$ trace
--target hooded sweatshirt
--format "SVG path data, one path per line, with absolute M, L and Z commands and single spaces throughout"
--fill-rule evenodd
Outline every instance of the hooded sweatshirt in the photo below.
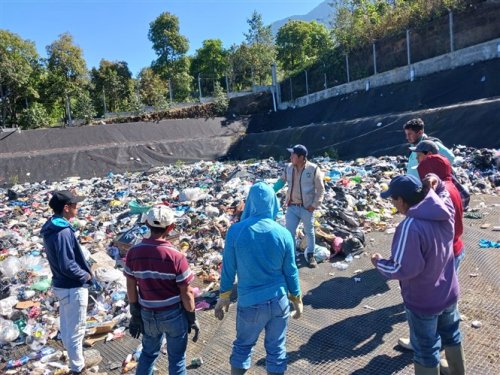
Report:
M 457 301 L 459 292 L 458 283 L 454 267 L 454 260 L 452 248 L 453 236 L 453 215 L 432 189 L 421 202 L 411 207 L 406 214 L 406 218 L 397 226 L 391 249 L 391 257 L 387 259 L 382 259 L 377 262 L 377 268 L 386 278 L 400 280 L 401 292 L 405 304 L 411 311 L 427 315 L 437 314 Z
M 238 279 L 238 305 L 245 307 L 265 302 L 275 297 L 280 297 L 289 293 L 295 296 L 301 295 L 297 266 L 295 262 L 294 243 L 289 231 L 274 221 L 278 211 L 279 204 L 273 189 L 264 182 L 258 182 L 251 187 L 241 221 L 231 226 L 227 233 L 224 249 L 220 291 L 223 293 L 231 290 L 237 273 Z
M 443 181 L 452 201 L 454 209 L 454 233 L 453 248 L 455 257 L 460 255 L 464 246 L 462 238 L 463 230 L 463 206 L 461 197 L 459 192 L 452 181 L 452 169 L 451 165 L 447 159 L 440 155 L 437 154 L 433 155 L 429 155 L 423 160 L 419 164 L 417 169 L 420 177 L 422 180 L 428 173 L 433 173 L 439 177 Z
M 455 157 L 452 151 L 447 148 L 438 140 L 423 134 L 423 136 L 414 144 L 411 146 L 416 146 L 423 140 L 432 140 L 438 147 L 438 154 L 442 155 L 448 159 L 450 163 L 453 163 Z M 407 168 L 407 175 L 413 175 L 418 178 L 418 173 L 416 169 L 418 165 L 417 154 L 415 151 L 411 151 L 409 157 Z
M 51 270 L 53 275 L 52 284 L 55 287 L 68 289 L 81 287 L 91 280 L 91 271 L 89 266 L 85 259 L 81 248 L 74 233 L 74 229 L 67 220 L 60 216 L 54 215 L 44 224 L 41 230 L 41 234 L 44 240 L 44 245 Z

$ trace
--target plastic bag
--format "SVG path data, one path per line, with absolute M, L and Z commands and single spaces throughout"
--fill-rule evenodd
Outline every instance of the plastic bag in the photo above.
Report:
M 21 269 L 21 265 L 20 260 L 16 257 L 12 256 L 10 256 L 1 262 L 0 263 L 0 271 L 3 276 L 10 278 L 14 277 L 20 270 Z
M 4 299 L 0 300 L 0 315 L 8 317 L 12 316 L 13 308 L 19 301 L 16 296 L 11 296 Z
M 314 249 L 314 256 L 317 262 L 319 263 L 328 260 L 330 257 L 330 252 L 327 248 L 322 246 L 316 245 Z M 304 253 L 304 257 L 307 262 L 307 257 L 305 251 Z
M 0 345 L 3 345 L 10 342 L 14 341 L 18 338 L 20 333 L 18 328 L 14 323 L 14 322 L 0 318 Z

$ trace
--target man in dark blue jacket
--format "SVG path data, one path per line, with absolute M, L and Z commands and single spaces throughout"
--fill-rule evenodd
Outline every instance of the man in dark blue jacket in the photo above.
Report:
M 70 368 L 73 374 L 80 374 L 84 370 L 85 364 L 83 352 L 83 340 L 85 332 L 86 316 L 88 301 L 88 287 L 92 279 L 91 269 L 86 261 L 69 220 L 77 215 L 77 204 L 85 198 L 76 195 L 69 191 L 65 190 L 54 192 L 49 202 L 54 214 L 44 225 L 41 231 L 47 256 L 53 276 L 52 280 L 53 292 L 59 300 L 60 326 L 61 337 L 69 358 Z

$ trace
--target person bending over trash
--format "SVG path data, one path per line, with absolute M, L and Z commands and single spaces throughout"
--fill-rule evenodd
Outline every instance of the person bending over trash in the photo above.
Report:
M 124 272 L 127 279 L 127 292 L 130 310 L 132 316 L 129 326 L 131 336 L 138 339 L 142 333 L 142 350 L 137 368 L 136 375 L 152 375 L 154 364 L 160 352 L 163 338 L 166 335 L 169 374 L 186 374 L 186 353 L 188 334 L 195 330 L 193 341 L 197 340 L 199 325 L 195 316 L 194 293 L 190 284 L 194 277 L 185 256 L 173 247 L 167 238 L 175 226 L 175 217 L 173 212 L 168 206 L 155 206 L 146 213 L 146 224 L 152 233 L 149 238 L 128 250 Z
M 287 166 L 282 177 L 278 179 L 273 188 L 275 192 L 279 191 L 285 184 L 289 184 L 286 196 L 286 227 L 295 239 L 297 227 L 302 220 L 304 227 L 304 231 L 307 241 L 307 247 L 305 251 L 306 258 L 311 268 L 317 267 L 317 263 L 314 257 L 315 240 L 314 223 L 314 211 L 320 207 L 323 200 L 325 188 L 324 189 L 323 173 L 317 165 L 308 161 L 307 158 L 308 152 L 306 147 L 302 145 L 296 145 L 292 148 L 286 149 L 291 153 L 290 162 Z
M 391 182 L 387 191 L 381 193 L 382 198 L 390 198 L 398 211 L 407 217 L 397 226 L 391 248 L 391 255 L 389 259 L 385 259 L 378 253 L 373 254 L 371 258 L 373 264 L 382 275 L 390 279 L 399 280 L 410 331 L 410 337 L 414 350 L 415 375 L 440 375 L 440 347 L 444 347 L 451 374 L 465 374 L 465 364 L 457 305 L 459 290 L 454 264 L 453 246 L 454 224 L 453 213 L 445 205 L 442 199 L 431 189 L 426 193 L 420 180 L 413 176 L 396 176 Z
M 403 126 L 406 138 L 411 146 L 418 146 L 421 141 L 428 140 L 433 141 L 438 148 L 436 152 L 447 158 L 452 164 L 455 157 L 452 151 L 445 147 L 439 139 L 431 137 L 424 133 L 424 121 L 420 118 L 416 118 L 408 121 Z M 419 177 L 416 168 L 418 164 L 417 155 L 417 151 L 414 150 L 414 147 L 410 147 L 410 153 L 407 166 L 407 174 Z
M 282 374 L 287 370 L 286 340 L 288 322 L 290 314 L 289 298 L 294 306 L 293 317 L 297 319 L 302 315 L 303 309 L 298 271 L 295 261 L 295 246 L 290 232 L 274 221 L 278 211 L 279 204 L 273 189 L 264 182 L 257 182 L 250 189 L 241 221 L 231 226 L 227 232 L 223 257 L 220 293 L 215 309 L 215 316 L 222 320 L 230 305 L 230 296 L 236 274 L 238 278 L 237 292 L 238 298 L 236 325 L 236 336 L 230 358 L 231 375 L 243 374 L 250 368 L 253 349 L 262 330 L 265 330 L 266 367 L 269 374 Z

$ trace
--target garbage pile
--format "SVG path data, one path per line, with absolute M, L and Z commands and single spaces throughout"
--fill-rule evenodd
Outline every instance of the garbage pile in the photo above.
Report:
M 83 180 L 77 177 L 71 177 L 59 182 L 28 183 L 0 189 L 0 369 L 18 369 L 20 373 L 31 373 L 34 367 L 45 373 L 64 373 L 65 366 L 58 352 L 51 345 L 51 340 L 58 339 L 58 303 L 50 290 L 51 274 L 40 234 L 41 227 L 52 213 L 47 204 L 53 190 L 68 189 L 88 198 L 80 204 L 78 215 L 72 222 L 97 279 L 104 288 L 104 293 L 92 293 L 89 307 L 85 345 L 90 346 L 101 340 L 117 340 L 123 337 L 130 317 L 126 300 L 126 281 L 121 269 L 127 250 L 148 234 L 142 215 L 153 205 L 162 204 L 170 206 L 177 216 L 177 226 L 170 240 L 186 255 L 197 278 L 196 305 L 197 310 L 209 309 L 215 302 L 226 231 L 231 224 L 238 221 L 244 207 L 244 200 L 253 182 L 261 179 L 272 184 L 283 172 L 285 161 L 268 160 L 239 162 L 200 162 L 190 165 L 178 164 L 152 168 L 144 172 L 115 174 Z M 390 232 L 394 227 L 391 220 L 395 212 L 390 202 L 380 199 L 380 193 L 394 176 L 404 172 L 406 157 L 397 156 L 376 158 L 372 157 L 342 162 L 325 157 L 313 159 L 325 173 L 325 200 L 316 214 L 316 259 L 323 262 L 343 252 L 348 261 L 362 252 L 365 244 L 365 233 L 376 230 Z M 499 154 L 493 150 L 477 150 L 459 145 L 454 151 L 457 156 L 455 171 L 460 181 L 472 193 L 500 193 Z M 21 358 L 11 358 L 13 350 L 17 345 L 28 345 L 30 354 Z M 299 232 L 297 242 L 297 249 L 305 248 L 305 242 Z M 284 225 L 284 215 L 281 210 L 276 220 Z M 283 204 L 285 192 L 281 191 L 277 194 Z

